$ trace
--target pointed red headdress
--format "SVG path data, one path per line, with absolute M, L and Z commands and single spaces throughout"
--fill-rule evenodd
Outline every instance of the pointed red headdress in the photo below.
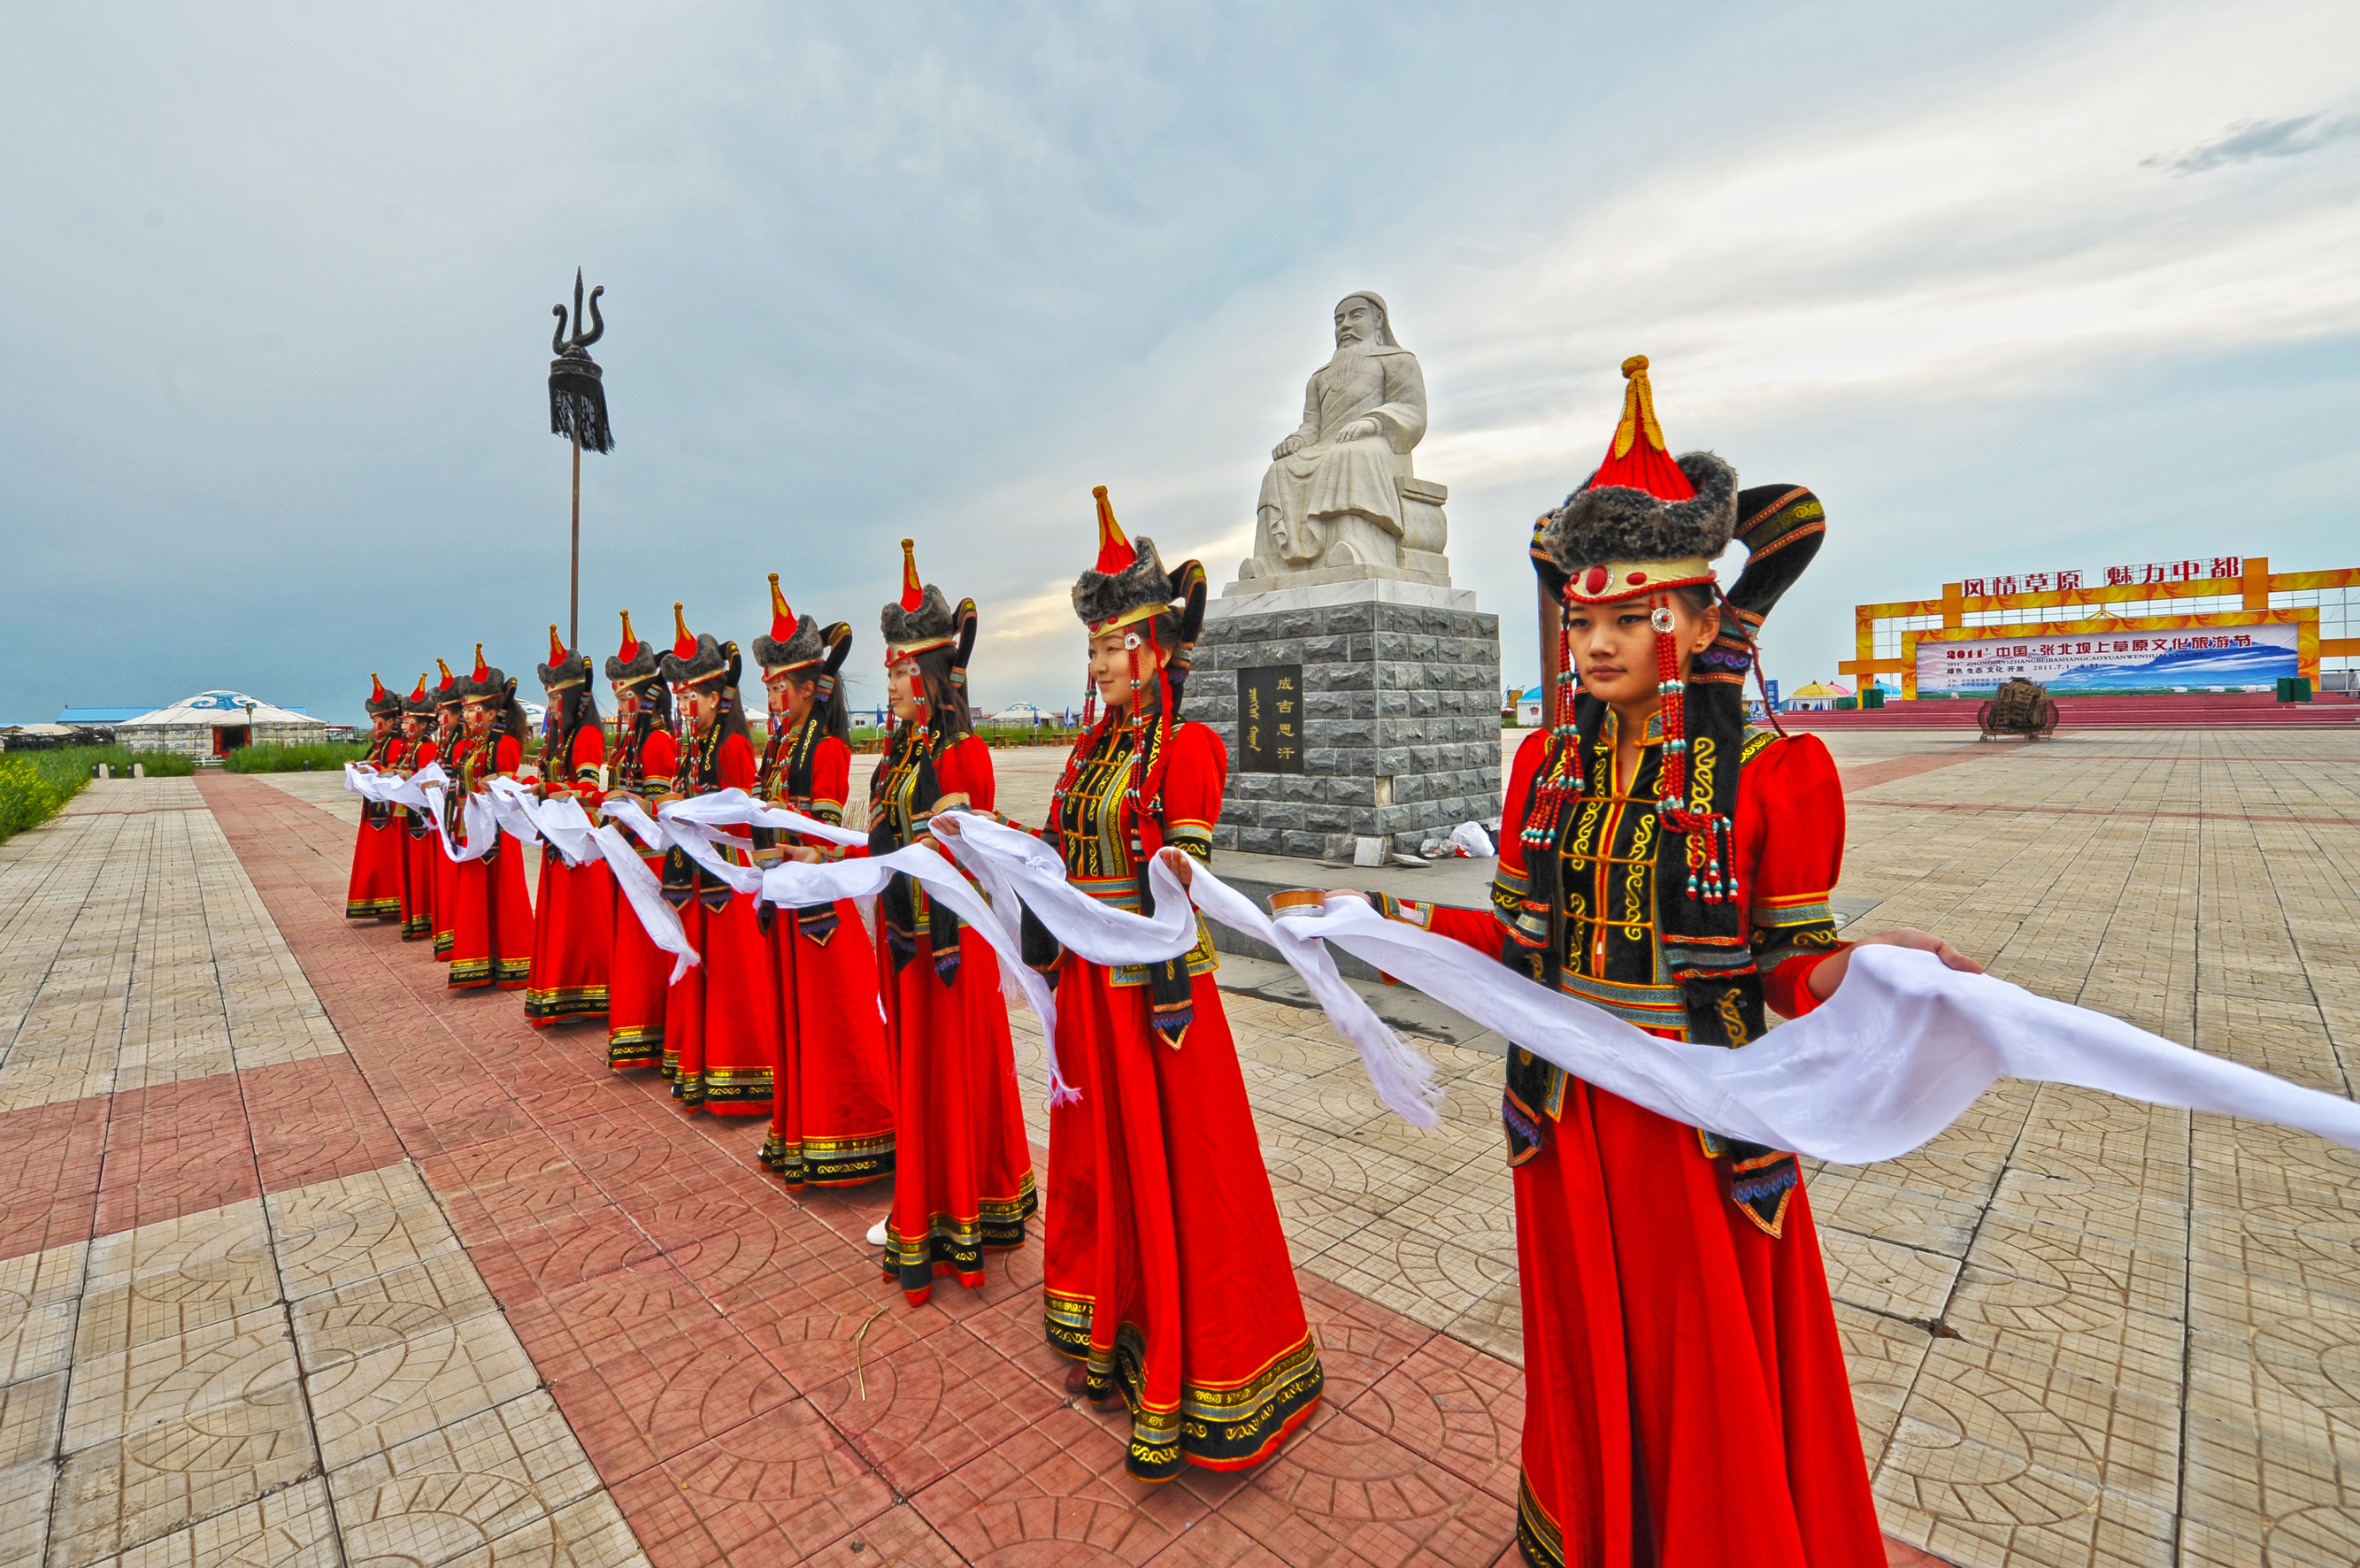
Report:
M 412 704 L 424 703 L 427 694 L 426 688 L 427 675 L 422 672 L 408 700 Z
M 693 659 L 697 652 L 697 639 L 686 626 L 684 619 L 683 605 L 681 602 L 675 602 L 676 637 L 672 650 L 674 658 L 683 660 Z
M 783 644 L 792 638 L 797 627 L 797 618 L 782 594 L 779 585 L 779 573 L 769 573 L 772 610 L 772 619 L 770 636 L 774 641 Z
M 1129 541 L 1112 511 L 1107 486 L 1098 485 L 1092 491 L 1096 506 L 1098 537 L 1098 552 L 1095 565 L 1096 572 L 1111 575 L 1128 569 L 1137 561 L 1137 550 Z
M 369 702 L 373 703 L 381 703 L 388 699 L 388 694 L 383 686 L 377 672 L 372 672 L 372 691 Z
M 567 651 L 558 635 L 558 628 L 552 622 L 550 626 L 550 651 L 547 662 L 552 669 L 560 669 L 567 663 Z
M 475 645 L 474 667 L 472 680 L 478 686 L 487 683 L 491 672 L 483 655 L 483 645 L 479 641 Z
M 638 658 L 641 646 L 632 627 L 629 612 L 626 609 L 621 612 L 622 634 L 622 644 L 616 658 L 621 662 L 627 665 Z
M 903 611 L 912 613 L 918 611 L 923 604 L 923 589 L 914 562 L 914 539 L 906 538 L 901 541 L 904 555 L 902 589 L 899 604 Z
M 1693 485 L 1672 460 L 1655 415 L 1647 372 L 1649 362 L 1644 354 L 1627 358 L 1620 368 L 1628 382 L 1623 410 L 1606 455 L 1588 488 L 1616 486 L 1638 490 L 1666 501 L 1685 501 L 1697 495 Z
M 445 661 L 438 657 L 436 662 L 442 674 L 437 691 L 443 694 L 442 701 L 455 701 L 456 679 Z

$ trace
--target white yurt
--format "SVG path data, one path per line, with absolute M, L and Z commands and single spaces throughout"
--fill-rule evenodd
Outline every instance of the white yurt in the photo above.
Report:
M 213 691 L 197 694 L 115 725 L 117 743 L 131 749 L 171 751 L 196 757 L 220 757 L 251 744 L 276 745 L 322 744 L 326 737 L 324 721 L 234 691 Z

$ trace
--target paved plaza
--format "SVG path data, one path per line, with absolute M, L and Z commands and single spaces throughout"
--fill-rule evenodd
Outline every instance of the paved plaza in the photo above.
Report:
M 1039 1329 L 1039 1243 L 989 1263 L 989 1284 L 908 1309 L 861 1242 L 882 1192 L 789 1195 L 755 1166 L 756 1125 L 680 1114 L 650 1074 L 609 1074 L 597 1029 L 526 1028 L 517 996 L 451 995 L 420 945 L 341 918 L 355 802 L 328 776 L 94 783 L 54 822 L 0 845 L 0 1566 L 555 1563 L 1368 1565 L 1512 1563 L 1521 1357 L 1510 1188 L 1497 1128 L 1498 1041 L 1395 995 L 1384 1010 L 1420 1028 L 1450 1090 L 1442 1127 L 1420 1134 L 1382 1110 L 1349 1050 L 1263 965 L 1224 961 L 1240 1056 L 1329 1384 L 1323 1409 L 1273 1461 L 1244 1478 L 1196 1472 L 1154 1491 L 1121 1476 L 1122 1421 L 1070 1401 Z M 2300 1134 L 2009 1082 L 1938 1141 L 1902 1160 L 1809 1172 L 1863 1433 L 1894 1561 L 1974 1564 L 2351 1564 L 2360 1560 L 2360 1157 Z M 1841 909 L 1862 925 L 1938 929 L 2015 982 L 2328 1091 L 2350 1095 L 2360 1041 L 2360 735 L 2220 730 L 2071 735 L 2030 747 L 1935 731 L 1831 733 L 1852 812 Z M 1000 752 L 1003 811 L 1037 822 L 1062 753 Z M 1036 1164 L 1046 1164 L 1038 1033 L 1015 1016 Z

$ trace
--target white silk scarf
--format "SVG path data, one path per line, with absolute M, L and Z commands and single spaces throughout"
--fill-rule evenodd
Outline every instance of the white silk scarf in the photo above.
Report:
M 1546 990 L 1467 945 L 1383 916 L 1354 898 L 1276 921 L 1306 941 L 1332 942 L 1568 1073 L 1669 1117 L 1743 1140 L 1843 1164 L 1863 1164 L 1898 1157 L 1939 1135 L 2001 1076 L 2076 1085 L 2147 1102 L 2297 1127 L 2360 1149 L 2360 1105 L 2176 1043 L 2107 1016 L 2040 996 L 1996 978 L 1952 970 L 1927 953 L 1885 945 L 1854 947 L 1844 980 L 1828 1001 L 1737 1051 L 1655 1038 L 1577 998 Z

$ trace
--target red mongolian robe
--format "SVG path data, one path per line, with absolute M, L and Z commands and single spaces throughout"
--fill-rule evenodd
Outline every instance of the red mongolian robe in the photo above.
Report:
M 1505 1108 L 1514 1179 L 1527 1398 L 1518 1542 L 1530 1564 L 1585 1568 L 1879 1568 L 1885 1562 L 1810 1208 L 1791 1156 L 1729 1145 L 1511 1051 Z M 1684 997 L 1663 956 L 1655 855 L 1659 726 L 1651 723 L 1635 778 L 1616 778 L 1614 715 L 1607 713 L 1588 759 L 1591 793 L 1568 808 L 1557 842 L 1562 909 L 1549 924 L 1566 991 L 1669 1040 L 1687 1034 Z M 1834 944 L 1829 897 L 1840 871 L 1845 814 L 1837 772 L 1819 740 L 1754 734 L 1743 746 L 1731 868 L 1768 1005 L 1791 1018 L 1814 1005 L 1803 980 Z M 1518 752 L 1508 793 L 1493 913 L 1402 905 L 1404 917 L 1496 956 L 1532 886 L 1519 833 L 1546 748 L 1537 733 Z
M 432 858 L 432 952 L 437 961 L 449 962 L 455 939 L 455 920 L 458 905 L 457 867 L 438 834 L 434 836 Z M 436 753 L 450 781 L 445 786 L 445 821 L 456 816 L 455 802 L 462 795 L 457 780 L 458 761 L 469 744 L 462 723 L 454 720 L 439 730 Z M 453 830 L 453 843 L 458 842 L 456 829 Z
M 1159 993 L 1148 968 L 1109 970 L 1065 953 L 1058 962 L 1057 1056 L 1082 1101 L 1053 1110 L 1045 1245 L 1045 1310 L 1051 1344 L 1087 1366 L 1092 1394 L 1119 1390 L 1132 1415 L 1126 1469 L 1139 1480 L 1170 1480 L 1184 1462 L 1226 1471 L 1265 1460 L 1316 1408 L 1324 1385 L 1215 975 L 1216 957 L 1200 920 L 1198 945 L 1169 967 Z M 1044 835 L 1061 849 L 1072 884 L 1095 898 L 1132 911 L 1143 910 L 1142 862 L 1166 844 L 1207 861 L 1228 768 L 1225 749 L 1212 728 L 1186 723 L 1171 730 L 1163 782 L 1143 816 L 1129 800 L 1136 732 L 1111 720 L 1087 739 Z
M 404 941 L 432 940 L 434 931 L 434 894 L 438 863 L 444 859 L 432 817 L 423 810 L 399 809 L 403 831 L 404 885 L 400 931 Z M 434 761 L 438 754 L 433 741 L 413 741 L 403 766 L 412 774 Z
M 522 844 L 503 833 L 485 855 L 454 865 L 449 985 L 458 988 L 520 989 L 527 984 L 532 953 L 533 917 L 526 882 Z M 485 791 L 493 775 L 512 776 L 522 755 L 518 738 L 503 734 L 489 741 L 471 737 L 461 744 L 451 792 L 446 796 L 445 816 L 454 844 L 469 848 L 461 801 Z
M 928 1300 L 934 1277 L 949 1274 L 971 1289 L 983 1283 L 983 1251 L 1020 1247 L 1038 1201 L 1015 1074 L 1008 1017 L 994 952 L 906 878 L 896 878 L 879 900 L 879 972 L 886 1006 L 888 1053 L 894 1075 L 896 1130 L 895 1189 L 884 1266 L 913 1306 Z M 923 727 L 905 725 L 899 730 L 871 787 L 873 846 L 890 849 L 910 843 L 934 810 L 956 803 L 989 814 L 997 796 L 989 748 L 971 734 L 928 757 Z
M 757 922 L 754 898 L 711 877 L 683 852 L 673 848 L 663 861 L 664 896 L 680 912 L 687 940 L 702 960 L 669 986 L 661 1060 L 674 1096 L 689 1108 L 732 1116 L 765 1115 L 770 1108 L 779 1039 L 775 985 L 767 940 Z M 682 748 L 672 790 L 691 797 L 733 788 L 751 791 L 756 781 L 754 756 L 748 739 L 716 725 Z M 740 864 L 748 863 L 745 851 L 724 851 Z M 748 829 L 729 829 L 733 835 L 748 839 Z
M 650 941 L 635 909 L 616 882 L 612 909 L 613 945 L 609 969 L 607 1064 L 615 1070 L 659 1066 L 662 1056 L 668 986 L 675 959 Z M 667 789 L 677 761 L 676 743 L 670 730 L 651 723 L 644 735 L 635 729 L 618 733 L 617 761 L 609 770 L 611 790 L 642 797 Z M 662 856 L 641 852 L 651 877 L 661 878 Z
M 352 863 L 345 911 L 348 920 L 399 919 L 404 888 L 403 831 L 394 805 L 365 800 Z M 385 771 L 398 768 L 409 743 L 396 733 L 375 736 L 364 760 Z
M 603 859 L 594 858 L 581 866 L 568 866 L 552 844 L 544 844 L 541 852 L 531 968 L 525 997 L 526 1018 L 537 1029 L 563 1018 L 604 1016 L 607 1013 L 617 893 L 612 873 Z M 570 784 L 585 810 L 595 811 L 604 796 L 599 780 L 605 736 L 597 723 L 578 725 L 563 763 L 549 769 L 548 784 Z
M 893 1173 L 895 1157 L 894 1122 L 874 947 L 853 901 L 842 898 L 830 907 L 793 910 L 762 908 L 775 972 L 780 1021 L 771 1131 L 760 1157 L 792 1186 L 853 1184 Z M 841 824 L 849 779 L 851 750 L 814 718 L 792 735 L 771 738 L 759 770 L 760 797 L 832 824 Z M 824 852 L 835 846 L 811 840 Z

